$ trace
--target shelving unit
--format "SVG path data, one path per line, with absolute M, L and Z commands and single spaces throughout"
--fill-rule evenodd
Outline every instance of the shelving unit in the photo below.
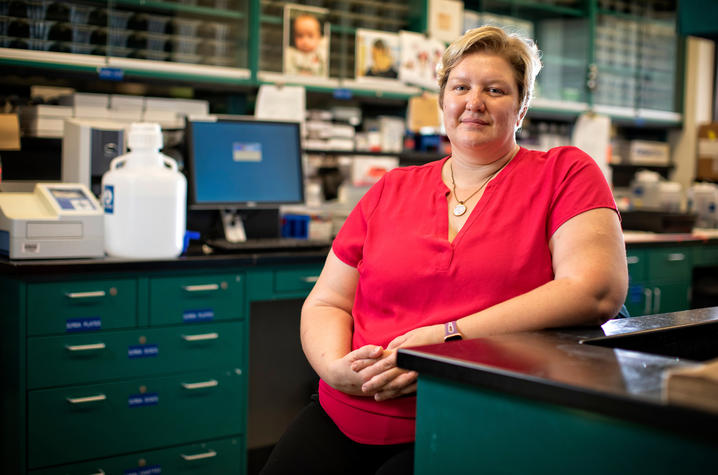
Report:
M 84 24 L 99 29 L 112 27 L 113 12 L 134 12 L 179 23 L 161 32 L 136 31 L 143 34 L 166 35 L 167 44 L 156 50 L 120 47 L 122 34 L 112 40 L 109 29 L 105 45 L 94 44 L 92 48 L 76 48 L 75 42 L 41 40 L 28 46 L 62 51 L 29 50 L 11 47 L 10 26 L 22 2 L 4 2 L 0 7 L 0 64 L 19 68 L 26 67 L 93 76 L 110 68 L 120 79 L 137 81 L 150 80 L 174 81 L 213 89 L 244 87 L 249 91 L 264 83 L 302 84 L 310 91 L 331 94 L 340 89 L 343 97 L 406 99 L 422 92 L 420 88 L 400 84 L 375 86 L 353 80 L 354 38 L 357 28 L 369 28 L 396 32 L 400 30 L 426 31 L 429 0 L 405 0 L 389 3 L 372 0 L 311 0 L 305 4 L 329 9 L 332 51 L 330 77 L 322 80 L 286 78 L 281 74 L 282 10 L 287 1 L 276 0 L 201 0 L 184 2 L 164 0 L 82 0 L 75 2 L 55 2 L 39 0 L 26 4 L 50 6 L 54 3 L 63 3 L 71 12 L 91 9 L 107 11 L 106 26 Z M 675 83 L 676 72 L 681 70 L 680 45 L 673 32 L 675 1 L 657 0 L 635 7 L 634 3 L 603 0 L 541 2 L 534 0 L 466 0 L 465 9 L 515 17 L 533 22 L 537 36 L 543 43 L 545 68 L 539 77 L 539 96 L 529 114 L 535 117 L 560 117 L 570 121 L 583 111 L 592 110 L 629 123 L 671 127 L 681 126 L 680 102 L 670 94 L 651 93 L 661 101 L 670 96 L 673 107 L 648 103 L 650 88 L 639 86 L 644 83 L 657 87 Z M 668 39 L 671 34 L 678 45 L 662 59 L 653 58 L 653 64 L 670 64 L 667 70 L 653 69 L 646 79 L 646 46 L 653 44 L 647 39 L 635 48 L 635 67 L 623 67 L 596 62 L 602 58 L 600 23 L 606 19 L 639 29 L 664 28 Z M 177 35 L 177 26 L 191 28 L 194 21 L 227 26 L 232 29 L 233 54 L 225 60 L 212 62 L 192 49 L 198 37 L 189 30 Z M 618 105 L 604 99 L 601 91 L 612 89 L 610 77 L 633 79 L 634 93 L 623 95 L 634 98 L 634 106 Z M 580 31 L 582 40 L 547 41 L 541 26 L 566 27 L 573 32 Z M 597 86 L 593 91 L 585 84 L 590 64 L 598 64 Z M 551 94 L 552 78 L 570 83 Z M 26 7 L 24 20 L 31 21 L 38 11 L 28 12 Z M 65 21 L 70 28 L 80 28 L 83 23 Z M 630 11 L 617 11 L 614 7 L 620 3 Z M 194 54 L 175 53 L 180 49 Z

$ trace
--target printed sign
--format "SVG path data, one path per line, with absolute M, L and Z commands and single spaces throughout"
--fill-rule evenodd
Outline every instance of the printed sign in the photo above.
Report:
M 66 319 L 66 332 L 72 332 L 95 331 L 101 329 L 101 319 L 98 315 L 97 317 L 80 318 Z
M 137 407 L 150 406 L 157 405 L 159 401 L 159 397 L 157 393 L 145 393 L 143 394 L 133 394 L 128 397 L 128 407 L 133 408 Z
M 197 309 L 187 310 L 183 312 L 183 321 L 188 322 L 209 321 L 213 320 L 215 315 L 213 309 Z
M 161 474 L 162 470 L 161 465 L 151 465 L 153 466 L 148 466 L 135 468 L 126 470 L 124 472 L 125 475 L 154 475 Z
M 136 345 L 128 347 L 128 358 L 133 359 L 138 358 L 157 357 L 159 352 L 158 345 L 152 344 L 146 345 Z

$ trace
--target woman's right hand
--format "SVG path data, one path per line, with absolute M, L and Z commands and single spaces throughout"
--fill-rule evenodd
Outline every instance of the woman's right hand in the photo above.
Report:
M 332 387 L 347 394 L 357 396 L 374 396 L 372 394 L 362 391 L 362 385 L 367 381 L 360 373 L 352 369 L 356 362 L 360 362 L 361 366 L 366 366 L 381 359 L 384 353 L 382 346 L 370 345 L 366 345 L 350 352 L 343 357 L 333 361 L 329 366 L 329 376 L 324 378 L 326 383 Z

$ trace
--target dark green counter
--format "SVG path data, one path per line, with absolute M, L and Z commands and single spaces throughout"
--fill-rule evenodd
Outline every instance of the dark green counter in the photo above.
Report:
M 595 345 L 606 337 L 636 333 L 664 337 L 659 328 L 695 328 L 691 338 L 714 338 L 718 324 L 718 309 L 712 308 L 610 321 L 601 327 L 551 330 L 507 335 L 399 350 L 398 365 L 419 372 L 417 413 L 416 474 L 467 473 L 626 474 L 713 473 L 718 452 L 718 414 L 669 404 L 662 399 L 661 388 L 664 370 L 697 363 L 682 356 L 656 354 Z M 664 340 L 653 348 L 666 348 L 672 354 L 678 351 Z M 687 340 L 682 348 L 690 353 L 699 343 Z

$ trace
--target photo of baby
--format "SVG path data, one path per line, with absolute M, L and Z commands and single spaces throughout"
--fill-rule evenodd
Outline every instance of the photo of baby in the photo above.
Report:
M 372 30 L 356 29 L 356 80 L 397 80 L 400 61 L 400 47 L 398 34 Z
M 284 8 L 284 63 L 283 72 L 287 75 L 322 77 L 327 77 L 329 69 L 328 58 L 330 29 L 327 20 L 328 10 L 324 9 L 292 4 L 287 4 Z
M 399 72 L 399 78 L 403 83 L 419 86 L 431 90 L 438 90 L 436 71 L 436 67 L 445 48 L 444 43 L 438 40 L 432 38 L 428 38 L 424 35 L 420 33 L 403 31 L 399 32 L 401 48 L 401 64 Z

